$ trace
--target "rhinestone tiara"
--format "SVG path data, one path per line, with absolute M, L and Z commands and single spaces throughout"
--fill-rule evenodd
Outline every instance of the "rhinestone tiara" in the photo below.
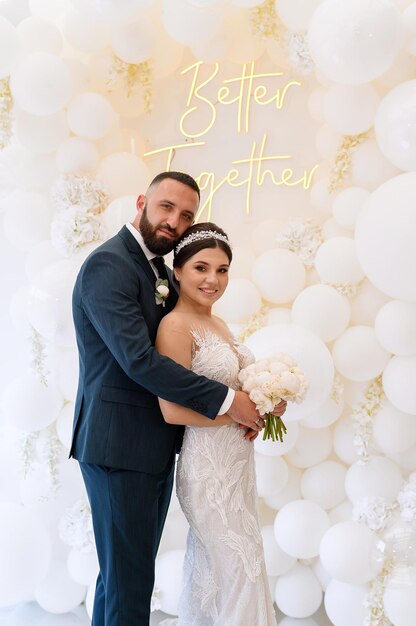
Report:
M 208 239 L 215 239 L 220 240 L 226 243 L 230 247 L 230 243 L 227 237 L 215 231 L 210 230 L 206 231 L 200 231 L 192 233 L 184 238 L 176 247 L 174 252 L 176 256 L 181 249 L 190 244 L 196 241 Z

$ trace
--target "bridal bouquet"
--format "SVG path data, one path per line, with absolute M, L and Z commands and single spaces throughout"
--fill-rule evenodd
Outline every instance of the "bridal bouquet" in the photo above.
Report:
M 286 354 L 280 353 L 275 356 L 267 359 L 260 360 L 248 366 L 240 371 L 239 378 L 243 390 L 249 394 L 250 399 L 254 402 L 259 413 L 266 416 L 266 422 L 264 430 L 263 439 L 270 439 L 283 441 L 283 433 L 286 433 L 286 428 L 281 418 L 270 413 L 280 400 L 284 400 L 299 403 L 304 399 L 308 386 L 304 374 L 298 366 L 296 361 Z

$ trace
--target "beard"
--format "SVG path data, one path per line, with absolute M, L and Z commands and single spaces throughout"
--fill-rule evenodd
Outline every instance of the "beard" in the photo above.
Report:
M 145 206 L 139 223 L 139 228 L 145 244 L 150 251 L 158 256 L 162 256 L 170 252 L 174 248 L 179 237 L 174 229 L 167 225 L 163 225 L 163 229 L 172 233 L 176 237 L 173 239 L 167 239 L 167 238 L 157 234 L 158 229 L 161 225 L 154 227 L 149 220 L 147 216 L 147 206 Z

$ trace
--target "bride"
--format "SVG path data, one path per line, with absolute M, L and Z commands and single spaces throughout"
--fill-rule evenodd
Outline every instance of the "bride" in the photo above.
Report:
M 177 495 L 190 527 L 184 566 L 184 586 L 179 605 L 178 626 L 275 626 L 276 620 L 269 589 L 258 517 L 253 444 L 257 432 L 241 430 L 238 424 L 226 415 L 210 420 L 195 412 L 164 400 L 159 399 L 161 410 L 167 422 L 186 426 L 177 469 Z M 247 348 L 235 341 L 224 321 L 212 314 L 212 306 L 226 290 L 232 253 L 228 239 L 223 230 L 211 223 L 202 223 L 190 227 L 179 241 L 174 252 L 173 268 L 175 280 L 180 284 L 180 294 L 176 307 L 160 323 L 156 344 L 158 350 L 194 372 L 222 382 L 230 387 L 238 388 L 238 372 L 254 360 Z M 283 415 L 286 405 L 282 401 L 275 411 L 276 415 Z

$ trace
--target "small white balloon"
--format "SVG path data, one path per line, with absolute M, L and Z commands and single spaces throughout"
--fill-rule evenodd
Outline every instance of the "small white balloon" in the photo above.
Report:
M 33 52 L 44 52 L 57 55 L 61 54 L 62 44 L 62 36 L 57 26 L 49 20 L 34 16 L 31 16 L 21 21 L 17 27 L 17 31 L 21 44 L 21 52 L 24 54 L 29 54 Z
M 99 572 L 99 565 L 96 551 L 92 550 L 88 552 L 83 552 L 75 548 L 72 548 L 68 556 L 67 565 L 69 574 L 74 581 L 81 585 L 85 585 L 89 586 L 95 582 Z
M 353 428 L 353 423 L 350 416 L 343 416 L 336 422 L 333 435 L 333 444 L 334 450 L 339 459 L 345 463 L 350 465 L 357 460 L 357 452 L 354 443 L 354 438 L 355 434 Z
M 350 307 L 348 299 L 332 287 L 328 285 L 313 285 L 303 290 L 296 298 L 292 306 L 292 319 L 294 323 L 307 328 L 319 336 L 325 342 L 331 341 L 343 332 L 348 325 L 350 318 Z
M 404 356 L 408 356 L 416 354 L 416 303 L 412 303 L 394 300 L 385 304 L 378 312 L 375 322 L 375 330 L 377 338 L 381 345 L 387 350 L 397 355 Z
M 50 380 L 46 387 L 38 378 L 33 375 L 24 375 L 14 378 L 5 388 L 2 397 L 2 407 L 7 420 L 17 428 L 29 433 L 43 429 L 54 421 L 58 415 L 63 405 L 63 398 L 57 387 Z
M 322 600 L 322 588 L 318 580 L 313 572 L 310 568 L 298 563 L 288 572 L 280 576 L 276 584 L 275 593 L 275 600 L 278 608 L 286 615 L 295 618 L 305 618 L 311 616 L 318 610 Z
M 73 133 L 82 137 L 89 139 L 98 139 L 104 137 L 112 128 L 115 121 L 114 112 L 110 103 L 107 98 L 98 93 L 92 92 L 85 92 L 75 97 L 71 102 L 68 108 L 68 124 Z
M 157 557 L 155 569 L 155 585 L 160 591 L 159 595 L 160 607 L 162 611 L 171 615 L 177 615 L 179 598 L 182 588 L 182 576 L 183 562 L 185 554 L 184 550 L 172 550 L 161 554 Z
M 322 282 L 330 284 L 350 285 L 354 285 L 360 281 L 364 276 L 364 272 L 357 257 L 354 240 L 347 237 L 334 237 L 324 242 L 320 247 L 317 252 L 315 260 L 315 266 Z
M 306 499 L 317 503 L 325 510 L 331 509 L 341 503 L 346 497 L 344 486 L 346 471 L 345 466 L 340 463 L 333 461 L 327 461 L 306 469 L 302 476 L 301 485 L 302 496 Z
M 332 208 L 334 217 L 340 226 L 349 230 L 354 230 L 357 218 L 365 202 L 370 195 L 370 192 L 362 188 L 352 186 L 342 190 L 335 196 Z
M 326 460 L 330 453 L 332 448 L 332 441 L 331 432 L 329 428 L 312 429 L 301 426 L 297 440 L 294 447 L 287 453 L 286 458 L 288 462 L 296 467 L 303 468 L 310 467 Z
M 327 123 L 323 123 L 319 128 L 316 133 L 315 141 L 317 150 L 320 156 L 324 159 L 332 159 L 339 149 L 343 141 L 343 135 L 331 125 Z
M 229 281 L 226 292 L 220 300 L 215 303 L 214 312 L 228 322 L 237 323 L 246 323 L 251 316 L 259 311 L 261 304 L 261 296 L 256 286 L 250 280 L 243 278 L 236 278 Z
M 335 626 L 362 626 L 366 613 L 364 604 L 367 597 L 367 588 L 363 585 L 353 585 L 345 583 L 332 578 L 327 588 L 325 594 L 325 607 L 328 617 Z
M 235 246 L 232 251 L 233 257 L 233 261 L 230 267 L 229 274 L 230 278 L 242 278 L 251 279 L 251 269 L 256 257 L 252 250 L 248 247 Z
M 365 132 L 373 126 L 375 115 L 381 98 L 372 83 L 354 86 L 338 85 L 332 85 L 325 95 L 324 106 L 325 119 L 330 124 L 339 132 L 344 135 L 353 135 Z
M 351 307 L 351 325 L 357 325 L 374 326 L 376 317 L 381 307 L 389 301 L 389 297 L 380 291 L 368 280 L 364 279 L 359 285 L 357 289 L 356 294 L 350 301 Z
M 416 415 L 416 389 L 414 383 L 416 372 L 416 356 L 394 356 L 389 362 L 383 372 L 383 388 L 386 395 L 390 402 L 400 410 L 411 415 Z
M 111 197 L 116 199 L 120 196 L 133 195 L 138 195 L 139 190 L 145 189 L 150 181 L 150 173 L 148 167 L 143 160 L 134 154 L 127 152 L 116 152 L 104 158 L 101 162 L 98 169 L 98 174 L 104 183 Z
M 99 154 L 97 149 L 93 143 L 77 137 L 70 137 L 61 143 L 58 148 L 56 154 L 56 164 L 60 173 L 76 173 L 93 172 L 97 166 L 99 158 Z
M 276 0 L 275 4 L 279 17 L 287 28 L 292 31 L 307 31 L 314 12 L 322 0 Z
M 393 461 L 385 457 L 373 455 L 369 457 L 367 463 L 363 464 L 357 461 L 347 471 L 345 482 L 345 487 L 348 498 L 352 502 L 371 496 L 384 498 L 390 502 L 394 502 L 397 496 L 399 490 L 403 482 L 403 479 L 399 468 Z
M 111 32 L 109 25 L 98 15 L 85 11 L 78 10 L 73 6 L 65 14 L 63 22 L 63 30 L 66 39 L 72 48 L 85 52 L 90 52 L 101 51 L 109 41 Z
M 279 456 L 267 456 L 262 454 L 256 453 L 255 457 L 256 469 L 256 475 L 257 491 L 259 496 L 265 498 L 273 497 L 278 492 L 285 487 L 288 479 L 288 468 L 286 462 Z
M 252 243 L 255 253 L 260 254 L 277 247 L 277 241 L 276 241 L 278 232 L 282 225 L 281 221 L 274 219 L 269 219 L 260 222 L 254 226 L 251 236 L 252 238 Z
M 16 116 L 15 127 L 15 134 L 21 144 L 34 153 L 39 154 L 48 154 L 55 151 L 62 142 L 67 139 L 69 132 L 66 117 L 64 111 L 59 111 L 51 115 L 45 116 L 32 115 L 24 111 L 19 111 Z
M 341 399 L 337 401 L 330 396 L 323 404 L 306 415 L 301 421 L 301 425 L 310 428 L 314 428 L 318 429 L 323 428 L 332 424 L 338 420 L 342 413 L 344 408 L 344 401 Z
M 384 608 L 387 618 L 396 626 L 412 626 L 416 612 L 416 585 L 415 585 L 404 588 L 390 588 L 387 585 L 383 598 Z
M 258 288 L 263 298 L 270 302 L 278 304 L 292 301 L 303 288 L 305 284 L 305 269 L 303 263 L 296 254 L 288 250 L 282 249 L 276 249 L 265 252 L 258 257 L 253 265 L 252 272 L 252 279 Z
M 117 233 L 127 222 L 132 222 L 137 212 L 136 204 L 137 196 L 135 195 L 128 195 L 119 197 L 112 201 L 106 208 L 103 214 L 103 222 L 109 237 L 111 237 Z
M 286 486 L 273 496 L 265 498 L 265 502 L 270 509 L 278 510 L 288 503 L 301 498 L 300 483 L 302 473 L 301 470 L 291 465 L 288 465 L 288 470 L 289 474 Z
M 7 77 L 13 69 L 19 53 L 19 38 L 16 29 L 12 23 L 4 17 L 0 15 L 0 79 Z
M 363 524 L 351 521 L 339 523 L 329 528 L 323 536 L 320 545 L 320 557 L 323 566 L 333 578 L 345 583 L 357 585 L 368 582 L 378 574 L 383 565 L 381 555 L 378 550 L 379 537 Z
M 184 0 L 175 0 L 174 3 L 169 0 L 163 0 L 163 6 L 162 10 L 163 24 L 166 31 L 172 38 L 182 44 L 192 46 L 200 40 L 208 40 L 214 37 L 219 30 L 223 22 L 224 12 L 222 7 L 205 8 L 190 4 Z
M 123 25 L 114 31 L 111 37 L 111 43 L 114 53 L 121 59 L 127 63 L 134 64 L 138 64 L 143 62 L 151 56 L 155 48 L 156 42 L 156 35 L 155 28 L 152 21 L 144 16 L 140 16 L 140 18 Z
M 66 613 L 73 610 L 79 606 L 84 599 L 87 590 L 86 586 L 79 584 L 72 579 L 64 562 L 54 562 L 45 578 L 37 587 L 35 595 L 36 600 L 41 607 L 47 612 L 57 614 Z
M 385 158 L 374 139 L 368 139 L 359 145 L 352 155 L 351 164 L 351 180 L 353 185 L 363 187 L 369 190 L 374 190 L 391 178 L 399 174 L 401 171 Z
M 416 444 L 416 415 L 409 415 L 400 411 L 388 402 L 385 402 L 373 418 L 373 435 L 374 441 L 380 451 L 388 455 L 406 451 L 410 447 Z
M 314 502 L 306 500 L 296 500 L 283 506 L 277 514 L 274 523 L 274 528 L 275 538 L 279 546 L 288 554 L 296 558 L 308 559 L 319 555 L 319 546 L 323 536 L 330 526 L 329 518 L 324 509 Z
M 254 442 L 254 447 L 256 451 L 263 455 L 270 456 L 281 456 L 287 453 L 295 446 L 299 432 L 299 427 L 297 422 L 286 422 L 286 432 L 283 438 L 283 442 L 277 442 L 270 439 L 263 440 L 263 436 L 259 436 Z
M 283 551 L 277 543 L 275 538 L 273 525 L 265 526 L 261 529 L 263 543 L 266 567 L 269 576 L 279 576 L 289 571 L 296 564 L 296 559 Z
M 390 359 L 390 353 L 383 348 L 378 341 L 373 327 L 363 326 L 353 326 L 348 328 L 342 335 L 335 340 L 332 351 L 335 367 L 345 378 L 355 381 L 366 381 L 379 376 Z

